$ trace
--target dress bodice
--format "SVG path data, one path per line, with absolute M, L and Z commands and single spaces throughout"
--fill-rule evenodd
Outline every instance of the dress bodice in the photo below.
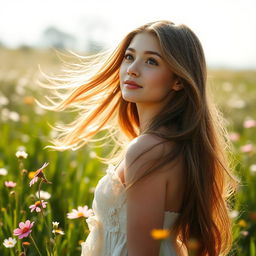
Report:
M 82 243 L 82 255 L 91 256 L 89 255 L 98 256 L 127 256 L 126 239 L 126 219 L 127 221 L 126 212 L 127 209 L 126 204 L 126 193 L 125 188 L 116 171 L 114 165 L 109 165 L 106 171 L 106 175 L 100 179 L 95 189 L 92 207 L 94 215 L 89 217 L 86 219 L 90 232 L 85 243 Z M 166 211 L 165 213 L 164 220 L 163 229 L 169 229 L 178 217 L 178 213 Z M 165 251 L 167 250 L 173 254 L 162 254 L 164 255 L 176 255 L 171 245 L 165 241 L 161 244 L 161 251 Z M 115 248 L 119 248 L 115 252 Z M 119 246 L 121 242 L 122 246 Z

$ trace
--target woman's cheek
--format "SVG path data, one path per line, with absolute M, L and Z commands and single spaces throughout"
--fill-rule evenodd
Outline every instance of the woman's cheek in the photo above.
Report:
M 154 73 L 154 71 L 149 72 L 151 71 L 147 72 L 146 76 L 144 77 L 146 77 L 146 81 L 150 84 L 155 84 L 155 81 L 156 83 L 159 79 L 157 75 L 157 74 Z
M 124 78 L 124 68 L 125 67 L 121 66 L 119 72 L 119 79 L 121 83 Z

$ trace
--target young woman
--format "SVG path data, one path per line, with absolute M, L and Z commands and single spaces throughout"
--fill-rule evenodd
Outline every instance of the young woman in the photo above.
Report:
M 65 81 L 64 85 L 53 87 L 60 90 L 67 89 L 64 94 L 56 91 L 60 100 L 55 102 L 49 99 L 52 104 L 46 108 L 58 111 L 71 107 L 81 109 L 81 115 L 73 122 L 65 127 L 56 127 L 62 132 L 50 147 L 59 150 L 71 149 L 75 150 L 87 143 L 101 130 L 108 129 L 120 149 L 114 148 L 106 174 L 96 185 L 93 206 L 94 215 L 87 219 L 90 233 L 82 246 L 82 255 L 91 256 L 128 256 L 187 255 L 193 240 L 194 255 L 207 256 L 225 255 L 230 251 L 232 239 L 228 199 L 235 189 L 236 181 L 232 174 L 226 151 L 228 143 L 220 116 L 210 100 L 206 86 L 206 64 L 202 47 L 196 35 L 186 25 L 176 25 L 169 21 L 155 21 L 142 26 L 129 33 L 122 41 L 113 53 L 99 62 L 99 55 L 87 57 L 66 86 L 67 77 L 53 82 Z M 170 229 L 170 236 L 161 242 L 152 238 L 152 229 Z

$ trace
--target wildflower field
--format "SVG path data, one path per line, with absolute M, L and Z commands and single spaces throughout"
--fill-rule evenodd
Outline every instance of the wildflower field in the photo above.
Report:
M 46 74 L 60 73 L 60 63 L 54 51 L 42 51 L 25 48 L 17 50 L 0 49 L 0 217 L 0 255 L 80 255 L 81 251 L 80 243 L 85 240 L 89 232 L 86 220 L 92 213 L 91 209 L 94 190 L 98 181 L 104 174 L 106 167 L 95 156 L 106 156 L 112 146 L 98 147 L 87 146 L 77 151 L 56 152 L 44 148 L 55 135 L 50 126 L 60 121 L 65 123 L 71 121 L 75 117 L 74 113 L 58 113 L 43 110 L 35 104 L 34 97 L 43 99 L 46 92 L 36 84 L 38 76 L 38 63 Z M 227 122 L 227 127 L 232 144 L 231 154 L 235 168 L 234 172 L 241 180 L 238 192 L 234 200 L 234 209 L 231 213 L 234 223 L 234 245 L 231 255 L 248 256 L 256 256 L 256 87 L 256 71 L 209 70 L 209 84 L 212 89 L 214 98 L 222 111 Z

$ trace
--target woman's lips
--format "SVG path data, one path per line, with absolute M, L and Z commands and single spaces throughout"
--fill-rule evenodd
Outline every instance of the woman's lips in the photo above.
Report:
M 135 82 L 133 81 L 126 80 L 124 83 L 124 86 L 129 89 L 134 89 L 143 88 Z
M 130 89 L 139 89 L 143 87 L 141 87 L 136 85 L 128 84 L 124 84 L 124 87 Z

